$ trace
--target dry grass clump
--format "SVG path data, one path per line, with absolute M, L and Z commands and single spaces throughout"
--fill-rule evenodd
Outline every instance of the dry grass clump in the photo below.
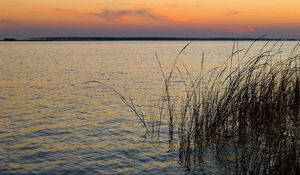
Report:
M 256 41 L 254 41 L 247 50 L 238 50 L 238 43 L 234 44 L 232 54 L 223 65 L 210 71 L 209 76 L 203 71 L 205 59 L 203 55 L 199 76 L 194 80 L 190 77 L 186 78 L 184 73 L 176 66 L 179 57 L 189 44 L 184 47 L 179 53 L 172 64 L 170 73 L 165 73 L 157 55 L 156 56 L 164 81 L 164 87 L 161 100 L 152 110 L 148 120 L 138 110 L 131 99 L 127 98 L 117 91 L 100 82 L 92 81 L 108 87 L 117 93 L 128 107 L 135 113 L 144 126 L 147 133 L 156 133 L 160 136 L 162 121 L 167 121 L 170 139 L 172 140 L 175 132 L 178 142 L 179 159 L 183 166 L 189 167 L 198 165 L 205 162 L 207 151 L 214 152 L 216 157 L 221 160 L 228 171 L 223 173 L 234 174 L 300 174 L 300 56 L 297 52 L 299 45 L 298 43 L 287 58 L 281 59 L 281 46 L 275 51 L 276 42 L 269 50 L 265 49 L 268 43 L 254 56 L 248 56 L 249 51 Z M 170 91 L 170 87 L 172 76 L 177 69 L 184 82 L 186 92 L 185 97 L 179 102 L 178 98 L 174 98 Z M 175 109 L 180 104 L 180 111 Z M 184 66 L 184 71 L 189 72 Z
M 180 159 L 186 166 L 190 166 L 196 160 L 201 163 L 205 158 L 203 156 L 208 147 L 215 150 L 216 156 L 226 160 L 230 174 L 300 174 L 300 116 L 299 107 L 300 100 L 299 96 L 300 86 L 300 55 L 295 54 L 299 45 L 297 45 L 289 57 L 283 60 L 280 59 L 280 51 L 273 51 L 274 45 L 271 50 L 264 51 L 263 48 L 260 53 L 248 59 L 246 57 L 247 51 L 239 64 L 234 69 L 232 65 L 233 54 L 225 65 L 212 73 L 206 82 L 202 77 L 193 82 L 185 100 L 180 117 L 179 136 L 180 143 L 179 150 Z M 234 53 L 242 52 L 238 50 Z

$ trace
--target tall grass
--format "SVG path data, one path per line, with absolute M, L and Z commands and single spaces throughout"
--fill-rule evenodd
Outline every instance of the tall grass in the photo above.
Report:
M 126 98 L 122 94 L 101 82 L 93 81 L 107 87 L 116 92 L 127 106 L 135 113 L 144 126 L 147 133 L 156 133 L 160 136 L 162 121 L 167 119 L 170 139 L 174 138 L 174 132 L 178 138 L 178 147 L 179 159 L 183 166 L 189 167 L 200 165 L 205 161 L 207 152 L 213 152 L 217 158 L 221 158 L 228 170 L 227 174 L 300 174 L 300 90 L 300 56 L 297 52 L 300 44 L 297 44 L 288 57 L 282 59 L 281 52 L 282 45 L 276 50 L 274 49 L 279 43 L 272 44 L 270 49 L 266 49 L 269 43 L 265 44 L 255 56 L 249 56 L 249 53 L 256 40 L 245 50 L 239 50 L 238 41 L 234 44 L 231 55 L 222 66 L 204 73 L 205 58 L 203 53 L 201 64 L 201 70 L 195 79 L 184 76 L 189 73 L 186 67 L 182 70 L 177 66 L 178 59 L 190 43 L 184 46 L 172 63 L 172 67 L 168 74 L 164 70 L 157 55 L 156 58 L 164 80 L 164 87 L 161 100 L 151 112 L 148 122 L 136 108 L 132 100 Z M 176 70 L 184 81 L 186 93 L 181 101 L 172 98 L 170 87 L 172 76 Z M 178 113 L 178 106 L 181 106 Z
M 273 50 L 277 42 L 268 50 L 264 50 L 265 45 L 258 54 L 247 59 L 245 59 L 249 50 L 245 52 L 242 60 L 234 69 L 232 65 L 232 60 L 236 54 L 241 53 L 241 50 L 234 51 L 228 62 L 211 74 L 209 79 L 205 82 L 202 77 L 191 83 L 197 85 L 188 92 L 181 111 L 181 120 L 179 130 L 179 150 L 180 160 L 187 166 L 191 166 L 191 160 L 203 161 L 205 151 L 214 149 L 216 156 L 226 160 L 230 174 L 300 174 L 300 124 L 299 119 L 300 115 L 299 111 L 300 69 L 300 55 L 296 54 L 299 44 L 295 47 L 290 55 L 285 60 L 280 59 L 280 50 Z

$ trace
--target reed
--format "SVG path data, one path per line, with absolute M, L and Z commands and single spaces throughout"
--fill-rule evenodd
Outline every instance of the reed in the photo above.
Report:
M 191 166 L 191 160 L 199 160 L 198 163 L 203 162 L 203 156 L 208 147 L 215 150 L 216 157 L 221 157 L 227 161 L 231 174 L 298 174 L 300 170 L 300 155 L 299 150 L 300 146 L 299 109 L 299 71 L 300 55 L 296 54 L 299 44 L 295 47 L 289 57 L 283 60 L 279 60 L 280 50 L 273 50 L 277 42 L 268 50 L 264 50 L 265 45 L 257 55 L 246 59 L 249 49 L 244 53 L 243 60 L 234 69 L 232 66 L 232 60 L 237 53 L 241 53 L 241 50 L 234 51 L 228 62 L 213 72 L 206 83 L 201 78 L 192 83 L 197 86 L 188 91 L 182 110 L 179 131 L 179 150 L 180 160 L 187 166 Z M 231 160 L 234 154 L 235 159 L 232 163 Z
M 205 153 L 213 151 L 216 157 L 222 159 L 228 170 L 227 174 L 300 174 L 300 71 L 300 56 L 297 52 L 300 45 L 296 45 L 287 58 L 282 59 L 281 52 L 282 45 L 275 51 L 278 42 L 272 45 L 270 50 L 265 48 L 271 43 L 267 42 L 255 56 L 248 56 L 249 52 L 259 37 L 246 49 L 239 49 L 238 41 L 234 43 L 231 55 L 223 65 L 208 72 L 204 72 L 205 62 L 204 53 L 202 56 L 201 69 L 196 79 L 184 76 L 189 73 L 187 68 L 183 65 L 183 70 L 177 67 L 178 59 L 190 43 L 184 46 L 172 63 L 171 69 L 167 75 L 156 53 L 155 56 L 164 80 L 164 87 L 160 101 L 153 107 L 147 120 L 137 108 L 133 101 L 107 85 L 97 81 L 90 81 L 107 87 L 116 93 L 135 114 L 144 126 L 147 133 L 160 135 L 162 121 L 167 119 L 169 134 L 171 141 L 175 133 L 178 140 L 178 151 L 179 159 L 182 165 L 188 167 L 201 165 L 205 160 Z M 177 94 L 171 94 L 170 87 L 172 77 L 176 69 L 183 80 L 186 93 L 181 101 L 173 97 Z

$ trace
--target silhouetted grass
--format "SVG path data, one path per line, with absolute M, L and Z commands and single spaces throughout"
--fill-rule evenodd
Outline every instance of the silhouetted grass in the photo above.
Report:
M 180 160 L 187 166 L 191 166 L 192 160 L 197 160 L 201 163 L 205 158 L 203 156 L 205 151 L 214 149 L 216 156 L 226 160 L 230 174 L 300 174 L 300 153 L 299 102 L 300 78 L 299 73 L 300 55 L 295 54 L 299 46 L 295 47 L 289 57 L 280 61 L 280 50 L 274 51 L 275 43 L 270 50 L 264 50 L 265 45 L 260 52 L 255 56 L 246 59 L 249 49 L 245 52 L 242 60 L 234 69 L 232 66 L 232 60 L 236 54 L 242 51 L 234 51 L 228 62 L 213 72 L 210 76 L 209 80 L 205 82 L 202 78 L 198 79 L 191 84 L 197 85 L 189 90 L 182 109 L 181 116 L 181 122 L 179 128 L 179 138 L 180 142 L 179 149 Z
M 173 61 L 170 72 L 166 74 L 156 53 L 156 58 L 164 80 L 164 88 L 160 102 L 151 110 L 148 120 L 138 112 L 132 100 L 127 98 L 117 91 L 100 82 L 92 81 L 109 88 L 118 94 L 126 105 L 135 113 L 145 128 L 147 133 L 156 133 L 160 135 L 162 121 L 168 119 L 168 128 L 171 141 L 175 132 L 178 139 L 178 145 L 179 159 L 183 166 L 189 167 L 200 165 L 205 161 L 205 153 L 209 151 L 215 153 L 216 158 L 222 160 L 228 171 L 223 173 L 234 174 L 300 174 L 300 113 L 299 109 L 300 103 L 300 56 L 297 52 L 300 45 L 298 43 L 287 58 L 281 58 L 281 45 L 278 50 L 274 49 L 279 43 L 273 44 L 269 50 L 264 49 L 269 45 L 268 41 L 255 56 L 247 56 L 255 41 L 245 50 L 239 50 L 238 42 L 234 43 L 231 55 L 222 66 L 212 70 L 208 73 L 204 72 L 205 58 L 203 53 L 200 73 L 195 79 L 184 75 L 189 74 L 188 69 L 184 66 L 184 71 L 177 67 L 177 62 L 180 56 L 189 44 L 184 47 Z M 181 102 L 171 95 L 170 87 L 172 76 L 176 69 L 184 82 L 186 93 Z M 178 105 L 181 105 L 178 113 Z

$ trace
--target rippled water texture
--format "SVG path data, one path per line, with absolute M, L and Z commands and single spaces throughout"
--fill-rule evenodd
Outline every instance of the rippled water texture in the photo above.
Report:
M 33 173 L 44 174 L 80 174 L 84 173 L 93 174 L 182 174 L 187 172 L 178 161 L 176 137 L 173 142 L 169 142 L 168 137 L 163 135 L 159 137 L 149 136 L 145 137 L 143 127 L 137 118 L 122 102 L 115 94 L 108 89 L 95 84 L 83 84 L 84 81 L 97 80 L 105 83 L 126 95 L 131 97 L 140 105 L 151 105 L 160 94 L 162 89 L 162 79 L 160 70 L 155 58 L 156 51 L 166 72 L 168 72 L 176 55 L 187 42 L 177 42 L 5 42 L 0 42 L 0 174 L 29 174 Z M 178 67 L 181 68 L 184 63 L 192 74 L 199 71 L 202 54 L 205 51 L 205 69 L 209 69 L 221 64 L 231 53 L 233 42 L 193 42 L 179 58 Z M 193 172 L 213 174 L 220 172 L 218 161 L 211 161 Z M 286 42 L 283 49 L 290 50 L 296 43 Z M 262 47 L 265 42 L 259 42 L 254 46 L 253 53 Z M 240 48 L 247 48 L 251 42 L 240 42 Z M 174 76 L 174 84 L 182 84 L 179 77 Z

